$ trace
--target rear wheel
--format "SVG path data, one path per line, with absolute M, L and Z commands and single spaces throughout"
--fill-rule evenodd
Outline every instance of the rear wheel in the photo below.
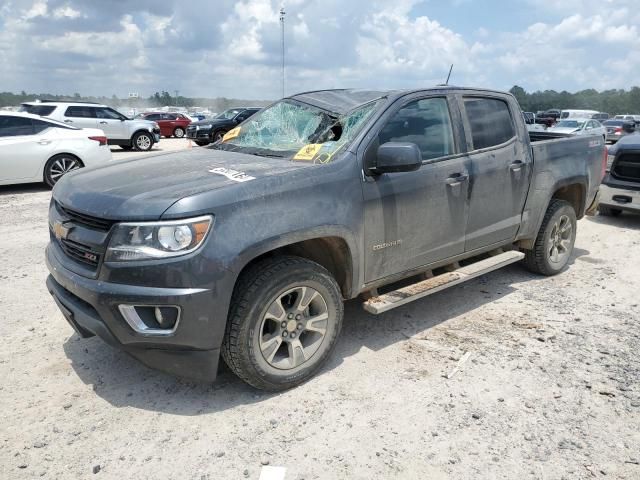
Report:
M 136 150 L 145 151 L 150 151 L 153 145 L 153 139 L 150 133 L 146 132 L 140 132 L 135 134 L 133 138 L 133 144 Z
M 607 216 L 611 216 L 615 217 L 619 216 L 622 212 L 622 210 L 602 205 L 598 205 L 598 211 L 600 215 Z
M 234 292 L 222 350 L 223 358 L 232 371 L 247 383 L 259 389 L 278 391 L 296 386 L 313 376 L 328 358 L 334 346 L 341 327 L 343 315 L 343 305 L 339 288 L 336 282 L 326 269 L 314 262 L 298 257 L 280 257 L 263 261 L 243 273 Z
M 544 275 L 554 275 L 562 271 L 569 261 L 573 250 L 576 235 L 577 221 L 575 212 L 571 204 L 563 200 L 553 199 L 549 204 L 532 250 L 526 250 L 524 262 L 526 267 L 532 272 Z
M 50 187 L 53 187 L 63 176 L 72 171 L 83 167 L 84 166 L 78 158 L 69 154 L 59 154 L 50 158 L 45 165 L 43 178 L 45 183 Z
M 180 127 L 176 127 L 174 130 L 173 135 L 177 138 L 183 138 L 185 134 L 185 130 L 184 129 Z

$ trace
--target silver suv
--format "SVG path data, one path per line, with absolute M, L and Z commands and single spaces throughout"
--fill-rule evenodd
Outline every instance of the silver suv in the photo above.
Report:
M 146 151 L 151 149 L 160 139 L 160 129 L 157 123 L 140 119 L 131 119 L 111 108 L 105 105 L 83 102 L 62 102 L 44 101 L 22 103 L 20 110 L 57 120 L 79 128 L 97 128 L 103 130 L 110 145 L 117 145 L 126 150 L 133 149 Z

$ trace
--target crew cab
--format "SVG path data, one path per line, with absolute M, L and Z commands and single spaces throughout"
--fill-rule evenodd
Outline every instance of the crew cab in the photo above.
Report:
M 360 297 L 366 310 L 376 315 L 519 260 L 533 272 L 551 276 L 564 270 L 572 255 L 578 219 L 596 210 L 598 189 L 607 163 L 603 138 L 527 131 L 518 103 L 511 94 L 489 90 L 444 86 L 408 91 L 331 90 L 301 93 L 278 101 L 231 130 L 220 141 L 207 147 L 66 175 L 55 187 L 49 213 L 51 237 L 45 256 L 50 273 L 46 285 L 68 321 L 82 337 L 97 336 L 155 368 L 204 381 L 214 380 L 220 356 L 241 379 L 258 388 L 276 391 L 292 387 L 310 378 L 328 360 L 342 326 L 344 300 Z
M 624 137 L 614 145 L 609 146 L 607 170 L 606 175 L 602 182 L 600 203 L 598 208 L 600 215 L 619 216 L 623 211 L 640 213 L 640 134 L 632 134 Z

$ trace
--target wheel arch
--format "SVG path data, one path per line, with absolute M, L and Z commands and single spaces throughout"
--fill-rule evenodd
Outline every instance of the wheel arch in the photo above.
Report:
M 240 256 L 245 259 L 233 269 L 238 272 L 235 284 L 243 273 L 254 264 L 266 258 L 284 255 L 289 255 L 307 259 L 318 263 L 330 272 L 340 287 L 343 298 L 347 299 L 351 298 L 359 292 L 355 292 L 354 282 L 357 278 L 357 266 L 354 260 L 354 245 L 342 235 L 333 234 L 292 239 L 288 241 L 276 240 L 265 243 Z

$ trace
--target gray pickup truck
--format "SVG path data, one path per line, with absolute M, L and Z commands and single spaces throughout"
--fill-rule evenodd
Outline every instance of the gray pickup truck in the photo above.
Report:
M 50 236 L 46 257 L 50 274 L 46 284 L 65 317 L 82 337 L 97 335 L 152 367 L 205 382 L 215 378 L 220 355 L 236 375 L 257 388 L 282 391 L 310 378 L 329 358 L 341 328 L 344 300 L 362 297 L 364 308 L 375 315 L 521 259 L 528 269 L 546 276 L 558 273 L 569 263 L 576 234 L 576 220 L 597 208 L 597 194 L 607 161 L 603 137 L 555 137 L 544 132 L 528 132 L 516 99 L 508 93 L 450 86 L 408 91 L 325 90 L 299 94 L 274 103 L 227 133 L 222 140 L 206 148 L 157 156 L 67 175 L 55 186 L 49 212 Z

